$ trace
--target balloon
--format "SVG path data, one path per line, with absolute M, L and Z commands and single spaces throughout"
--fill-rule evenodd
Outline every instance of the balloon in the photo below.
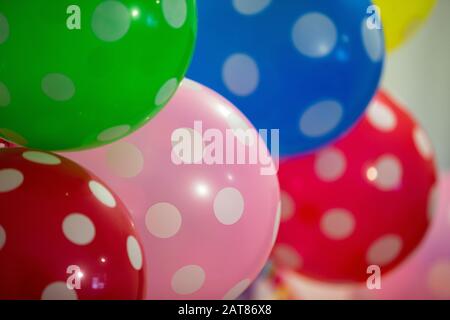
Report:
M 374 93 L 379 81 L 384 57 L 384 41 L 381 29 L 368 29 L 366 11 L 371 2 L 367 0 L 351 1 L 346 0 L 284 1 L 258 0 L 216 0 L 198 2 L 199 33 L 197 46 L 188 76 L 214 89 L 235 103 L 258 129 L 280 129 L 280 155 L 291 155 L 311 151 L 327 144 L 345 132 L 359 119 Z
M 450 299 L 450 250 L 449 246 L 450 240 L 450 174 L 446 173 L 441 176 L 439 190 L 439 200 L 431 228 L 422 244 L 414 254 L 405 263 L 382 279 L 381 290 L 362 290 L 358 293 L 359 298 L 382 299 Z
M 253 129 L 253 134 L 246 137 L 231 129 L 252 129 L 251 125 L 235 107 L 216 93 L 195 82 L 185 80 L 168 106 L 150 123 L 129 137 L 106 147 L 67 155 L 95 172 L 113 188 L 128 206 L 142 238 L 149 272 L 149 287 L 147 299 L 232 299 L 238 297 L 257 275 L 268 257 L 278 228 L 276 215 L 279 204 L 279 190 L 276 171 L 264 171 L 274 166 L 265 144 Z M 243 149 L 250 154 L 257 151 L 266 156 L 255 163 L 249 161 L 235 162 Z M 230 157 L 231 150 L 241 149 Z M 179 145 L 186 145 L 183 151 Z M 219 157 L 212 159 L 214 153 Z
M 163 0 L 159 1 L 137 0 L 104 0 L 100 1 L 82 0 L 73 1 L 36 0 L 32 1 L 0 1 L 0 58 L 2 62 L 0 74 L 0 136 L 21 145 L 46 150 L 77 150 L 101 146 L 123 137 L 140 127 L 151 118 L 164 106 L 175 91 L 187 68 L 193 49 L 196 32 L 196 9 L 194 0 Z
M 136 233 L 127 210 L 117 197 L 108 190 L 100 180 L 75 163 L 71 161 L 53 154 L 21 148 L 0 149 L 0 299 L 55 299 L 59 300 L 88 299 L 141 299 L 145 291 L 145 265 Z
M 290 269 L 306 276 L 324 281 L 335 282 L 361 282 L 369 279 L 368 266 L 379 267 L 384 275 L 405 259 L 418 245 L 426 232 L 435 202 L 436 179 L 433 149 L 426 134 L 409 113 L 381 91 L 375 98 L 362 122 L 344 138 L 333 145 L 316 153 L 303 157 L 293 157 L 280 163 L 279 175 L 282 204 L 282 214 L 279 236 L 273 254 L 276 266 L 283 269 Z
M 394 1 L 390 0 L 374 0 L 374 4 L 379 6 L 384 31 L 386 39 L 386 48 L 390 51 L 398 47 L 412 35 L 428 17 L 436 3 L 436 0 L 398 0 Z

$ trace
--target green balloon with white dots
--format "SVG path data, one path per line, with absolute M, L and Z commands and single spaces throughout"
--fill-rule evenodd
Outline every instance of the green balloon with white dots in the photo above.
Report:
M 132 133 L 152 118 L 164 107 L 175 92 L 184 76 L 192 55 L 196 37 L 197 23 L 195 0 L 0 0 L 0 137 L 20 145 L 38 149 L 60 151 L 89 149 L 110 143 Z

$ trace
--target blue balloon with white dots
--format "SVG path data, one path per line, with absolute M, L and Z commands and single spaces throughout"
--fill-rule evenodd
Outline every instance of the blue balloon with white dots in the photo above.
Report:
M 285 156 L 308 152 L 324 146 L 342 135 L 354 125 L 365 110 L 376 90 L 379 82 L 385 54 L 383 31 L 377 26 L 370 0 L 198 0 L 198 14 L 199 24 L 197 46 L 188 76 L 216 90 L 238 106 L 258 129 L 280 129 L 280 155 Z

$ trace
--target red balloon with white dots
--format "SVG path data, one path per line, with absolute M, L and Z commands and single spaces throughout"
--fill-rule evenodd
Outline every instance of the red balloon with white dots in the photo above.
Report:
M 123 204 L 100 180 L 74 162 L 54 154 L 20 148 L 0 148 L 0 299 L 48 299 L 52 300 L 123 299 L 142 299 L 145 291 L 144 261 L 139 240 L 128 212 Z
M 432 147 L 426 133 L 405 109 L 383 92 L 379 92 L 371 103 L 365 116 L 350 133 L 334 144 L 313 154 L 285 159 L 280 164 L 279 176 L 282 202 L 282 214 L 278 239 L 273 251 L 273 258 L 276 266 L 297 271 L 302 274 L 320 280 L 336 282 L 365 282 L 377 269 L 384 275 L 404 260 L 420 243 L 429 225 L 436 203 L 436 172 Z

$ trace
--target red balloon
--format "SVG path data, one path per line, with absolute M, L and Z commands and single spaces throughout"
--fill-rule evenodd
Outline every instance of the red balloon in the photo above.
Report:
M 385 94 L 381 92 L 374 99 L 362 121 L 345 137 L 330 147 L 313 154 L 283 160 L 280 165 L 279 176 L 282 193 L 282 219 L 277 243 L 273 251 L 273 257 L 278 267 L 292 269 L 304 275 L 321 280 L 339 282 L 364 281 L 377 270 L 368 266 L 378 266 L 383 274 L 395 267 L 416 248 L 426 232 L 434 206 L 436 177 L 433 150 L 427 136 L 410 114 Z
M 142 299 L 145 292 L 144 264 L 139 242 L 132 222 L 126 209 L 119 199 L 103 185 L 100 180 L 72 161 L 53 154 L 21 148 L 0 149 L 0 299 Z

